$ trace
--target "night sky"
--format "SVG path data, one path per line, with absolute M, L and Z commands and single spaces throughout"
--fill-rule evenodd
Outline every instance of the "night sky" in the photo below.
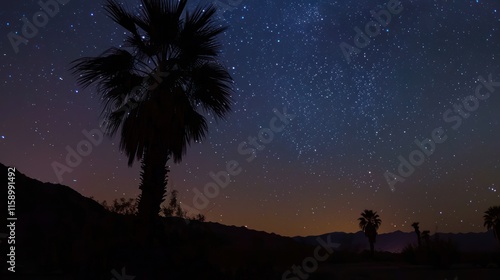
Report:
M 227 121 L 214 122 L 210 116 L 210 133 L 206 140 L 191 147 L 181 163 L 171 166 L 169 186 L 179 191 L 183 205 L 194 207 L 195 188 L 203 192 L 204 185 L 214 181 L 208 173 L 224 171 L 228 162 L 237 162 L 242 171 L 202 209 L 208 220 L 291 236 L 319 234 L 335 231 L 355 232 L 359 230 L 356 220 L 364 209 L 377 210 L 382 220 L 381 233 L 399 230 L 412 232 L 411 223 L 419 221 L 421 230 L 448 232 L 484 232 L 482 217 L 487 207 L 500 204 L 500 82 L 500 39 L 500 4 L 493 1 L 401 1 L 402 8 L 377 35 L 372 25 L 372 38 L 361 47 L 355 47 L 356 26 L 364 33 L 366 24 L 374 19 L 369 11 L 387 10 L 386 1 L 233 0 L 231 9 L 221 14 L 220 22 L 231 27 L 220 38 L 225 48 L 221 59 L 235 80 L 234 105 Z M 102 9 L 102 1 L 68 0 L 26 44 L 19 42 L 17 54 L 8 37 L 22 36 L 23 15 L 32 22 L 33 15 L 42 10 L 35 0 L 4 2 L 0 14 L 2 39 L 0 43 L 2 97 L 0 103 L 0 162 L 14 166 L 27 175 L 42 181 L 59 182 L 53 168 L 54 161 L 65 165 L 66 147 L 76 149 L 79 142 L 86 139 L 82 131 L 99 128 L 102 106 L 93 89 L 82 90 L 69 70 L 71 61 L 84 56 L 97 56 L 110 47 L 121 45 L 125 31 L 108 19 Z M 118 151 L 119 139 L 106 137 L 72 171 L 62 175 L 62 182 L 85 196 L 92 196 L 99 200 L 138 196 L 139 163 L 129 169 L 126 157 Z M 404 177 L 399 173 L 400 155 L 407 161 L 415 149 L 413 161 L 419 164 L 410 176 Z M 439 141 L 428 157 L 414 142 L 434 137 Z M 253 158 L 249 137 L 259 137 L 267 143 L 260 142 Z M 351 46 L 350 64 L 339 46 Z M 281 131 L 265 134 L 273 123 Z M 124 1 L 132 10 L 140 1 Z M 396 181 L 393 191 L 387 181 L 387 176 Z M 289 118 L 277 118 L 284 110 L 289 114 Z

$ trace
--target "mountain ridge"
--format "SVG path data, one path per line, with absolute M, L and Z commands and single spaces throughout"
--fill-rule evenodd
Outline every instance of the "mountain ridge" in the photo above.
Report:
M 456 243 L 460 251 L 467 252 L 493 252 L 498 251 L 500 247 L 492 232 L 487 232 L 478 233 L 474 232 L 462 233 L 444 233 L 438 232 L 439 238 L 446 240 L 450 239 Z M 369 245 L 367 239 L 361 230 L 355 233 L 333 232 L 319 235 L 303 236 L 296 236 L 292 238 L 301 244 L 317 245 L 316 238 L 325 238 L 330 236 L 332 242 L 341 243 L 340 249 L 355 250 L 365 250 L 369 249 Z M 375 249 L 378 251 L 385 251 L 395 253 L 400 253 L 408 244 L 417 245 L 417 238 L 415 232 L 403 232 L 398 230 L 388 233 L 378 234 Z M 431 239 L 435 238 L 436 234 L 432 234 Z

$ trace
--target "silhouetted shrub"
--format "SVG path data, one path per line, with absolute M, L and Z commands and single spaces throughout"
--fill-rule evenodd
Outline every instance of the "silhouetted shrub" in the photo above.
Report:
M 200 213 L 196 215 L 192 216 L 183 210 L 178 199 L 178 191 L 173 189 L 170 193 L 170 199 L 167 205 L 162 205 L 160 211 L 160 215 L 164 217 L 176 217 L 184 219 L 193 220 L 204 222 L 206 217 Z M 133 198 L 126 199 L 122 197 L 123 198 L 118 199 L 114 199 L 112 204 L 108 206 L 108 202 L 105 200 L 101 202 L 97 201 L 107 210 L 118 214 L 127 215 L 137 215 L 138 211 L 138 200 Z M 95 200 L 92 196 L 90 198 Z
M 437 235 L 434 240 L 431 240 L 427 246 L 422 246 L 418 247 L 411 244 L 408 244 L 402 251 L 401 255 L 405 261 L 414 264 L 426 264 L 431 265 L 437 268 L 446 268 L 460 260 L 460 256 L 457 245 L 450 239 L 448 240 L 441 240 Z

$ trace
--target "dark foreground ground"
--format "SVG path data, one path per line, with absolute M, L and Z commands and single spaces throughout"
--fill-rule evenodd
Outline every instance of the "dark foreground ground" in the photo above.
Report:
M 448 269 L 436 269 L 429 266 L 423 266 L 400 264 L 381 264 L 360 263 L 356 264 L 330 264 L 320 267 L 312 280 L 316 279 L 347 280 L 424 280 L 434 280 L 463 280 L 467 279 L 476 280 L 500 280 L 500 269 L 496 268 L 483 268 L 473 267 L 469 265 L 455 266 Z
M 359 263 L 355 264 L 326 264 L 322 265 L 313 273 L 309 274 L 305 274 L 307 278 L 301 278 L 297 275 L 293 275 L 283 276 L 281 271 L 259 275 L 243 275 L 233 274 L 233 276 L 225 275 L 216 276 L 210 273 L 205 276 L 202 271 L 196 276 L 180 276 L 178 275 L 146 278 L 136 275 L 128 270 L 117 269 L 117 270 L 93 279 L 129 280 L 148 279 L 154 280 L 159 279 L 184 279 L 188 280 L 193 279 L 256 279 L 297 280 L 301 279 L 316 280 L 418 280 L 424 279 L 427 280 L 463 280 L 467 279 L 476 280 L 496 280 L 500 279 L 500 269 L 496 268 L 482 268 L 467 266 L 459 266 L 446 269 L 437 269 L 427 266 L 422 266 L 399 264 L 386 264 Z M 1 279 L 66 280 L 73 279 L 85 279 L 78 276 L 61 272 L 45 273 L 38 273 L 34 272 L 28 273 L 21 272 L 21 273 L 12 274 L 2 273 Z

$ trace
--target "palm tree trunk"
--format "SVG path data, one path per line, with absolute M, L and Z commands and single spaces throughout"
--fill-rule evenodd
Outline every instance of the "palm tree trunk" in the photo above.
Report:
M 497 222 L 495 225 L 493 231 L 494 229 L 494 234 L 495 236 L 498 240 L 500 243 L 500 223 Z
M 374 242 L 370 241 L 370 254 L 373 259 L 374 253 Z
M 149 227 L 153 225 L 159 213 L 161 205 L 165 198 L 166 193 L 167 173 L 170 171 L 166 165 L 170 157 L 167 151 L 160 145 L 152 146 L 144 152 L 144 156 L 142 160 L 141 184 L 140 186 L 141 192 L 138 205 L 138 215 L 145 227 Z
M 141 182 L 140 186 L 141 192 L 139 196 L 138 209 L 138 224 L 137 235 L 140 251 L 137 262 L 139 267 L 142 267 L 138 276 L 142 279 L 159 279 L 152 274 L 158 269 L 158 265 L 157 261 L 161 261 L 158 257 L 158 248 L 155 244 L 161 241 L 156 227 L 159 216 L 160 207 L 165 197 L 166 193 L 167 175 L 169 171 L 167 163 L 170 158 L 168 151 L 160 146 L 152 146 L 144 152 L 141 164 Z

